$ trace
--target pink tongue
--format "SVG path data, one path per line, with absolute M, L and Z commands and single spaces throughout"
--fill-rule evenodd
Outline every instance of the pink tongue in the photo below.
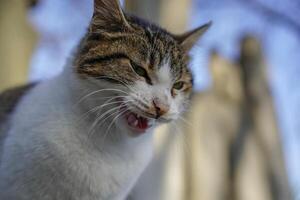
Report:
M 135 114 L 131 113 L 127 116 L 127 121 L 130 126 L 140 129 L 146 129 L 148 127 L 148 123 L 147 119 L 141 117 L 137 118 L 137 116 Z
M 128 123 L 131 127 L 132 126 L 136 127 L 138 125 L 135 125 L 136 121 L 138 120 L 134 114 L 132 113 L 131 112 L 127 118 Z
M 139 121 L 139 128 L 144 129 L 146 129 L 148 126 L 148 120 L 144 118 L 141 118 Z

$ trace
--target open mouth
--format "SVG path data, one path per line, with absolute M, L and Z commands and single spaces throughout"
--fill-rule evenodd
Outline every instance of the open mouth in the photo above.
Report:
M 136 133 L 145 133 L 147 129 L 151 127 L 151 121 L 149 118 L 141 116 L 141 115 L 135 112 L 131 111 L 132 110 L 127 107 L 129 106 L 124 105 L 122 106 L 121 107 L 121 111 L 125 111 L 125 113 L 123 115 L 125 123 L 127 124 L 130 129 L 131 129 Z M 118 101 L 122 101 L 121 97 Z
M 139 133 L 143 133 L 150 127 L 149 123 L 149 119 L 148 119 L 137 114 L 133 112 L 130 111 L 125 114 L 125 119 L 129 127 L 131 127 L 135 131 Z

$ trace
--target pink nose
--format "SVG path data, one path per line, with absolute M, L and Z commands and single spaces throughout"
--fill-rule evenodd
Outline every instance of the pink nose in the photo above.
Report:
M 156 114 L 155 118 L 157 119 L 168 112 L 169 110 L 170 109 L 168 104 L 163 103 L 157 98 L 156 97 L 153 101 L 153 105 L 155 109 Z

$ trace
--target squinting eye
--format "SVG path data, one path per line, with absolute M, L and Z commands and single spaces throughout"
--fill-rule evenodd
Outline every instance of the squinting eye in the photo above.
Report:
M 183 88 L 184 84 L 184 82 L 180 81 L 178 82 L 177 82 L 173 85 L 173 89 L 180 90 Z
M 132 62 L 131 61 L 131 65 L 135 72 L 140 76 L 145 78 L 147 83 L 150 84 L 152 84 L 147 72 L 144 68 L 137 65 Z
M 137 66 L 135 66 L 133 67 L 135 72 L 139 75 L 143 77 L 147 76 L 147 74 L 146 70 L 141 67 Z

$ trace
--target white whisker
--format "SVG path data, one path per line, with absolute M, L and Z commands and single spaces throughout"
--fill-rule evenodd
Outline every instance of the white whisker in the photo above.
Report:
M 105 115 L 110 114 L 112 113 L 110 112 L 117 113 L 118 111 L 119 108 L 120 110 L 120 105 L 119 107 L 115 107 L 107 111 L 99 117 L 95 119 L 95 120 L 91 126 L 91 127 L 88 132 L 88 135 L 90 135 L 93 130 L 99 122 Z
M 79 122 L 84 119 L 91 113 L 98 111 L 102 110 L 100 109 L 106 106 L 116 104 L 124 102 L 122 101 L 116 101 L 114 102 L 106 103 L 102 105 L 98 106 L 95 107 L 83 114 L 83 115 L 79 120 Z M 110 100 L 112 100 L 111 98 Z
M 180 116 L 179 115 L 179 119 L 186 123 L 188 125 L 192 127 L 194 127 L 193 124 L 192 124 L 188 121 L 187 120 Z
M 105 121 L 106 120 L 110 117 L 117 113 L 118 111 L 119 113 L 119 109 L 127 103 L 132 101 L 133 100 L 129 100 L 125 101 L 121 101 L 123 102 L 117 107 L 115 107 L 109 110 L 102 114 L 101 115 L 100 117 L 96 118 L 96 119 L 92 125 L 88 133 L 90 135 L 93 129 L 97 126 L 98 126 L 102 125 Z M 99 124 L 98 124 L 99 122 L 101 123 Z M 99 121 L 103 121 L 101 122 Z
M 103 89 L 95 91 L 94 91 L 86 95 L 79 99 L 80 100 L 76 103 L 75 103 L 74 107 L 75 106 L 81 103 L 82 101 L 91 96 L 98 93 L 108 91 L 114 91 L 123 93 L 127 95 L 129 95 L 129 93 L 122 90 L 116 89 L 111 89 L 105 88 L 107 89 Z
M 114 123 L 118 118 L 119 117 L 123 114 L 129 110 L 127 109 L 123 111 L 116 116 L 112 121 L 108 127 L 107 130 L 104 135 L 103 139 L 103 143 L 104 143 L 107 136 L 109 132 L 109 131 Z

